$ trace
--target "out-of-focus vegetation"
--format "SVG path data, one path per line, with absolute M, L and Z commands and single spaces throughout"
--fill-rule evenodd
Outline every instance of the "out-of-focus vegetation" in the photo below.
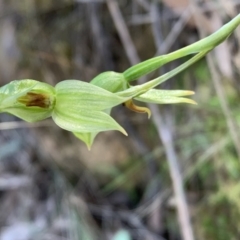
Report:
M 86 150 L 85 146 L 67 132 L 59 130 L 49 120 L 30 128 L 14 117 L 7 115 L 0 115 L 0 240 L 57 239 L 111 239 L 181 239 L 176 208 L 176 199 L 172 191 L 172 183 L 165 151 L 158 136 L 157 127 L 148 120 L 146 116 L 130 112 L 122 106 L 113 111 L 114 116 L 129 133 L 128 138 L 116 132 L 103 133 L 97 137 L 91 151 Z M 165 89 L 190 89 L 196 92 L 195 99 L 198 103 L 197 107 L 184 105 L 160 107 L 161 114 L 170 128 L 184 181 L 185 190 L 196 239 L 239 239 L 240 195 L 240 153 L 239 131 L 240 117 L 239 104 L 240 52 L 239 48 L 240 31 L 239 27 L 228 40 L 213 52 L 214 67 L 209 60 L 203 59 L 180 75 L 160 86 Z M 1 86 L 15 79 L 31 78 L 43 81 L 53 85 L 64 79 L 77 79 L 89 81 L 100 72 L 110 70 L 122 72 L 131 65 L 108 7 L 109 1 L 84 0 L 39 1 L 35 0 L 9 1 L 0 0 L 0 82 Z M 123 0 L 117 2 L 138 53 L 142 61 L 152 57 L 158 52 L 168 52 L 178 49 L 199 39 L 199 32 L 209 34 L 239 13 L 240 1 L 198 1 L 195 6 L 195 13 L 191 13 L 190 1 L 177 1 Z M 183 61 L 176 61 L 155 72 L 156 77 L 178 65 Z

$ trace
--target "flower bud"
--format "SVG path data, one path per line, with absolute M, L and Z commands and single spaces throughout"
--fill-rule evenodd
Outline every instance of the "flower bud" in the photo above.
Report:
M 93 79 L 92 79 L 90 83 L 96 86 L 100 87 L 113 93 L 120 91 L 122 91 L 128 88 L 128 83 L 124 77 L 122 73 L 119 73 L 111 71 L 106 71 L 108 72 L 104 72 L 98 75 Z

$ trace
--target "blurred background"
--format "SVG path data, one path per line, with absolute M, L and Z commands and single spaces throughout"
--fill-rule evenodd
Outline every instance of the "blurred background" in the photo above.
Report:
M 240 27 L 230 38 L 205 58 L 174 78 L 161 85 L 161 89 L 185 89 L 195 91 L 194 100 L 198 102 L 197 106 L 183 104 L 179 105 L 151 106 L 153 115 L 151 121 L 144 115 L 133 113 L 121 106 L 113 109 L 113 116 L 128 131 L 128 138 L 115 131 L 98 134 L 91 151 L 70 133 L 57 127 L 50 119 L 36 124 L 26 124 L 15 117 L 5 114 L 0 114 L 0 240 L 159 240 L 202 239 L 217 240 L 240 239 L 240 142 L 239 138 L 240 116 L 239 106 L 240 90 L 239 78 L 240 74 Z M 121 72 L 140 61 L 184 47 L 212 33 L 239 13 L 240 9 L 240 0 L 128 0 L 20 0 L 0 0 L 0 86 L 16 79 L 35 79 L 54 85 L 64 79 L 77 79 L 88 82 L 99 73 L 109 70 Z M 183 62 L 186 58 L 168 64 L 151 75 L 148 79 L 158 76 L 174 68 Z

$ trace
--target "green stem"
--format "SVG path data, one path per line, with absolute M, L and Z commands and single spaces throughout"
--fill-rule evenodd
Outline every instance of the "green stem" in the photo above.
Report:
M 217 31 L 209 36 L 197 42 L 178 50 L 168 54 L 159 56 L 145 61 L 135 65 L 126 70 L 123 74 L 126 81 L 130 82 L 139 78 L 153 71 L 167 63 L 191 54 L 195 54 L 199 52 L 206 51 L 210 51 L 221 43 L 228 38 L 231 33 L 240 25 L 240 13 L 236 17 L 222 27 Z

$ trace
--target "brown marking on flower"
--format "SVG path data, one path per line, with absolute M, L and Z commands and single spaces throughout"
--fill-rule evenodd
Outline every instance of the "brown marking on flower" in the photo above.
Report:
M 24 104 L 28 107 L 34 107 L 32 106 L 43 108 L 49 108 L 50 104 L 51 104 L 50 97 L 48 95 L 40 93 L 28 92 L 25 96 L 19 97 L 18 100 L 20 103 Z
M 148 118 L 150 118 L 151 114 L 150 108 L 149 110 L 148 108 L 135 105 L 132 99 L 128 100 L 128 101 L 124 103 L 124 107 L 125 106 L 129 109 L 135 112 L 140 113 L 146 113 L 148 114 Z

